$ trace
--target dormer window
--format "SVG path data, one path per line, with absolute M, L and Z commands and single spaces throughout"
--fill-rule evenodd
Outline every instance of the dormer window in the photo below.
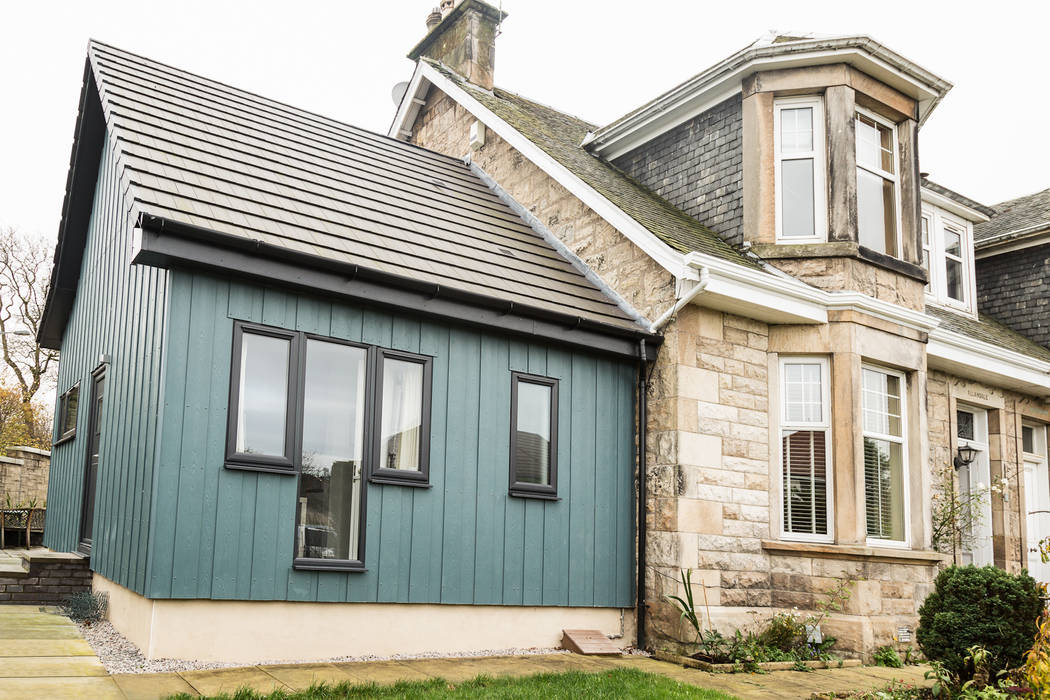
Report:
M 933 301 L 972 312 L 973 258 L 972 228 L 966 221 L 944 210 L 924 204 L 922 218 L 924 260 L 928 275 L 927 294 Z
M 776 224 L 778 241 L 788 243 L 807 243 L 826 241 L 825 150 L 823 102 L 819 96 L 784 98 L 776 100 L 774 110 L 775 158 Z
M 898 176 L 896 139 L 896 129 L 894 125 L 869 112 L 859 110 L 856 115 L 857 211 L 860 244 L 874 251 L 900 258 L 898 191 Z

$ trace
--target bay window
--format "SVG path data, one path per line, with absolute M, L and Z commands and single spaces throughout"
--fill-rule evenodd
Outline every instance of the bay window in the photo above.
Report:
M 829 455 L 830 445 L 830 398 L 827 360 L 822 358 L 782 357 L 780 362 L 781 388 L 781 466 L 782 534 L 787 539 L 830 541 L 830 528 L 831 472 Z
M 867 366 L 862 369 L 862 393 L 865 513 L 868 540 L 886 544 L 907 545 L 907 479 L 906 456 L 905 380 L 903 375 L 892 371 Z
M 794 97 L 777 99 L 774 109 L 776 216 L 777 240 L 794 243 L 821 242 L 826 241 L 825 149 L 823 104 L 820 97 Z
M 900 257 L 900 224 L 898 186 L 898 164 L 895 126 L 868 112 L 859 110 L 855 116 L 857 180 L 857 214 L 859 243 L 874 251 L 895 257 Z

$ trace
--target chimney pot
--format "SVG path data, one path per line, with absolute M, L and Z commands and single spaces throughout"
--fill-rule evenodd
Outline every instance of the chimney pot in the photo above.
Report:
M 447 15 L 455 6 L 457 0 L 441 0 L 440 5 L 440 13 L 443 17 Z
M 441 21 L 443 17 L 442 12 L 435 6 L 426 18 L 426 25 L 428 32 L 438 25 Z

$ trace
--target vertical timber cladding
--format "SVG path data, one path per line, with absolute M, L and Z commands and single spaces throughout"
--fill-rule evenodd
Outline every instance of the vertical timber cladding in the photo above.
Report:
M 95 536 L 91 560 L 92 570 L 137 592 L 145 592 L 147 547 L 161 368 L 161 355 L 168 274 L 160 269 L 129 264 L 132 226 L 111 150 L 103 148 L 78 289 L 63 339 L 58 378 L 58 395 L 79 381 L 82 399 L 77 418 L 77 436 L 53 447 L 47 506 L 45 545 L 59 551 L 72 551 L 77 547 L 88 430 L 88 398 L 91 392 L 91 374 L 104 354 L 109 357 L 107 400 L 102 413 L 102 440 L 94 513 Z
M 629 607 L 633 605 L 633 386 L 636 370 L 632 363 L 435 323 L 186 271 L 172 271 L 164 421 L 158 468 L 148 597 L 185 598 Z M 321 572 L 292 570 L 296 485 L 295 476 L 230 470 L 223 467 L 233 319 L 286 328 L 434 356 L 430 489 L 367 483 L 365 535 L 365 572 Z M 508 497 L 510 399 L 512 370 L 560 378 L 558 502 Z

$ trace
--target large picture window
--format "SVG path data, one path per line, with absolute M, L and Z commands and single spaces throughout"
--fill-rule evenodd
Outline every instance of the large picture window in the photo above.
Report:
M 377 481 L 427 485 L 428 474 L 432 358 L 303 333 L 238 322 L 234 327 L 226 464 L 227 468 L 281 473 L 298 476 L 294 558 L 294 568 L 324 570 L 364 570 L 365 481 L 369 474 L 397 476 Z
M 863 367 L 862 374 L 864 477 L 866 525 L 868 540 L 901 545 L 907 544 L 907 471 L 906 467 L 905 386 L 904 376 L 898 373 L 873 367 Z
M 821 242 L 826 240 L 825 148 L 823 104 L 820 97 L 793 97 L 777 99 L 774 106 L 776 218 L 777 237 L 784 242 L 798 243 Z
M 397 483 L 407 485 L 429 485 L 429 445 L 431 361 L 428 357 L 393 351 L 380 351 L 379 360 L 376 404 L 379 408 L 379 426 L 374 464 L 371 480 L 381 483 Z
M 855 122 L 857 177 L 857 213 L 860 244 L 874 251 L 896 257 L 900 256 L 898 196 L 898 163 L 896 143 L 896 129 L 894 125 L 866 111 L 858 111 Z
M 296 559 L 324 562 L 360 562 L 360 537 L 367 370 L 367 350 L 359 346 L 306 338 L 301 461 L 298 491 Z
M 830 395 L 828 383 L 828 365 L 825 358 L 781 358 L 781 457 L 782 533 L 785 538 L 818 541 L 831 541 L 830 514 L 831 475 L 829 455 L 830 439 Z
M 524 497 L 557 498 L 557 428 L 558 380 L 515 372 L 512 376 L 510 467 L 510 495 Z

